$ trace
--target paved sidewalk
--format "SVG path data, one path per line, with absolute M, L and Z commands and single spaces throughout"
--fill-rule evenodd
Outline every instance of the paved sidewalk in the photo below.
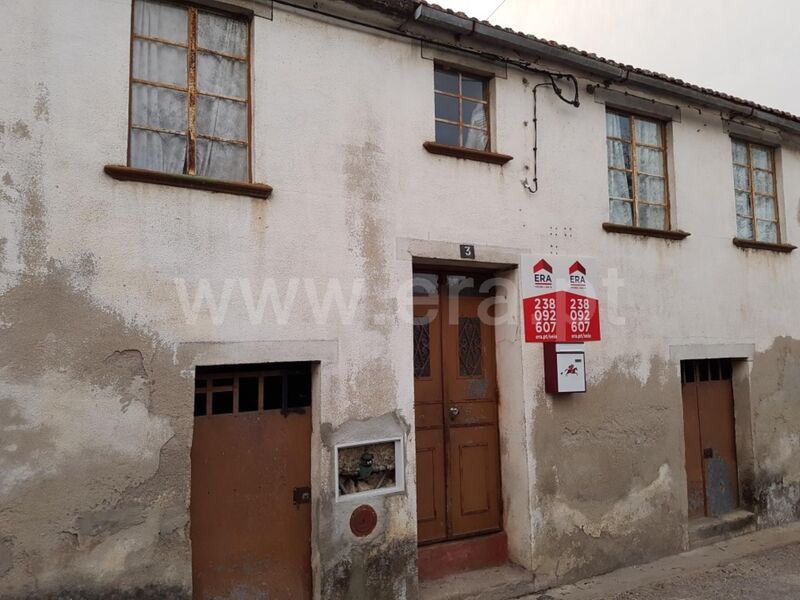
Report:
M 770 600 L 800 599 L 800 522 L 786 526 L 764 530 L 666 558 L 644 565 L 626 568 L 576 583 L 527 596 L 526 600 L 741 600 L 747 599 Z

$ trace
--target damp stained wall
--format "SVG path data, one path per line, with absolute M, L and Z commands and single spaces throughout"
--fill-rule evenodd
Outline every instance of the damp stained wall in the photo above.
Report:
M 561 103 L 545 91 L 539 92 L 539 192 L 532 196 L 520 185 L 532 166 L 531 89 L 537 77 L 508 68 L 493 82 L 494 148 L 515 158 L 504 167 L 427 154 L 421 142 L 433 139 L 433 64 L 414 42 L 374 34 L 275 6 L 272 20 L 256 17 L 253 26 L 253 140 L 255 180 L 275 187 L 268 201 L 112 180 L 102 173 L 102 165 L 126 163 L 130 4 L 127 0 L 53 0 L 2 7 L 0 77 L 4 97 L 0 122 L 0 597 L 33 597 L 79 590 L 99 596 L 114 588 L 151 597 L 190 596 L 189 452 L 191 444 L 193 367 L 198 364 L 316 360 L 312 480 L 314 516 L 313 561 L 316 593 L 325 598 L 415 598 L 417 593 L 411 326 L 400 290 L 413 271 L 403 240 L 423 240 L 423 256 L 456 259 L 458 242 L 475 244 L 479 258 L 532 252 L 595 256 L 608 276 L 622 279 L 616 311 L 608 287 L 601 290 L 603 341 L 587 345 L 589 393 L 560 399 L 543 393 L 541 347 L 521 343 L 518 298 L 498 340 L 504 518 L 512 560 L 534 571 L 541 586 L 575 579 L 686 548 L 686 503 L 679 364 L 670 358 L 670 346 L 753 344 L 748 366 L 753 445 L 754 505 L 764 526 L 797 519 L 800 494 L 800 380 L 800 322 L 793 304 L 800 288 L 799 256 L 738 249 L 731 244 L 735 226 L 729 139 L 716 112 L 681 105 L 682 121 L 671 124 L 675 225 L 693 235 L 679 242 L 606 233 L 607 193 L 604 107 L 584 94 L 579 110 Z M 356 541 L 345 527 L 351 504 L 334 502 L 333 446 L 378 430 L 405 436 L 407 492 L 369 501 L 380 517 L 376 533 Z M 800 153 L 790 139 L 780 151 L 782 214 L 788 242 L 800 240 Z M 258 293 L 270 277 L 284 304 L 295 295 L 282 320 L 244 299 L 248 291 Z M 351 313 L 319 319 L 319 300 L 329 285 L 340 286 L 345 302 L 361 293 Z M 187 319 L 179 291 L 188 290 L 189 303 L 201 284 L 228 310 L 203 308 Z

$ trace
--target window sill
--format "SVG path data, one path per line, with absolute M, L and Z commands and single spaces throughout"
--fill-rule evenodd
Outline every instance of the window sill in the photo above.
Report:
M 430 153 L 495 164 L 502 165 L 513 159 L 513 156 L 497 153 L 478 150 L 464 147 L 442 144 L 434 142 L 424 142 L 423 147 Z
M 765 250 L 782 253 L 789 253 L 796 249 L 797 247 L 791 244 L 762 242 L 738 238 L 733 238 L 733 244 L 740 248 Z
M 691 235 L 689 232 L 678 230 L 665 230 L 645 228 L 606 222 L 602 224 L 603 229 L 608 232 L 635 235 L 647 237 L 654 237 L 675 240 L 682 240 Z
M 165 173 L 119 165 L 105 165 L 104 172 L 114 179 L 122 181 L 133 181 L 216 192 L 247 196 L 262 199 L 268 198 L 272 191 L 272 187 L 265 184 L 220 180 L 190 175 Z

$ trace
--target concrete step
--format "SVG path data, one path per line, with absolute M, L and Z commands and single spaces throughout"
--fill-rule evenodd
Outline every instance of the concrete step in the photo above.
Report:
M 491 534 L 420 546 L 418 550 L 419 581 L 428 581 L 445 577 L 458 573 L 503 566 L 509 562 L 507 536 L 504 531 Z
M 738 510 L 718 517 L 707 517 L 691 521 L 689 527 L 689 544 L 691 549 L 716 543 L 737 536 L 756 531 L 756 518 L 753 513 L 745 510 Z
M 420 600 L 510 600 L 536 592 L 533 573 L 515 565 L 508 564 L 504 566 L 461 573 L 430 581 L 420 582 Z

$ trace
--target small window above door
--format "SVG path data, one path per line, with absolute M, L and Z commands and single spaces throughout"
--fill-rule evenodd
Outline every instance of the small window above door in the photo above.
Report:
M 234 415 L 277 410 L 283 413 L 302 412 L 311 406 L 311 369 L 309 363 L 269 363 L 249 365 L 198 367 L 195 378 L 194 405 L 194 417 L 201 417 L 221 415 Z

